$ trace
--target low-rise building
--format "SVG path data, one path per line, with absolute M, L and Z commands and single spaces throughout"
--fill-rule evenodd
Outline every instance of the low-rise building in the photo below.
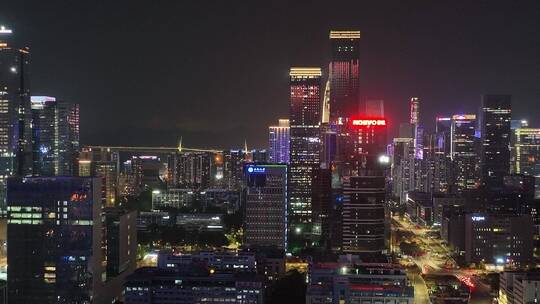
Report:
M 537 303 L 540 299 L 538 289 L 540 286 L 540 272 L 528 272 L 507 271 L 500 273 L 499 301 L 499 304 L 514 304 Z
M 189 189 L 181 189 L 171 188 L 173 189 L 162 190 L 156 189 L 152 191 L 152 210 L 161 210 L 165 208 L 173 208 L 178 209 L 187 206 L 190 201 L 193 195 L 193 191 Z
M 214 231 L 219 230 L 223 230 L 223 215 L 221 214 L 190 213 L 183 213 L 176 216 L 176 225 L 183 228 L 187 230 L 212 230 Z
M 222 273 L 214 273 L 200 270 L 184 273 L 168 269 L 148 267 L 137 269 L 135 273 L 128 277 L 124 287 L 126 304 L 133 304 L 150 303 L 155 304 L 176 303 L 180 304 L 205 303 L 251 303 L 255 304 L 263 303 L 264 287 L 263 281 L 256 274 Z
M 250 252 L 201 252 L 190 254 L 173 253 L 169 251 L 163 251 L 158 254 L 158 267 L 165 269 L 173 269 L 182 271 L 190 267 L 194 264 L 203 265 L 216 272 L 223 273 L 253 272 L 254 274 L 257 270 L 257 266 L 255 254 Z
M 389 303 L 414 304 L 414 289 L 408 280 L 405 269 L 398 265 L 387 263 L 376 263 L 348 262 L 340 261 L 342 262 L 318 263 L 313 263 L 309 265 L 308 279 L 308 285 L 306 293 L 306 304 L 335 303 Z

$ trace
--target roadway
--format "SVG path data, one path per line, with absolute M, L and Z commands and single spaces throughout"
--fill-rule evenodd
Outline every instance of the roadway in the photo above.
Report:
M 481 281 L 477 275 L 482 273 L 482 270 L 458 268 L 456 262 L 452 257 L 451 252 L 448 247 L 443 244 L 440 239 L 428 235 L 434 230 L 419 227 L 415 224 L 396 216 L 392 218 L 394 234 L 394 229 L 398 229 L 411 232 L 414 234 L 413 240 L 417 243 L 424 253 L 422 255 L 411 257 L 410 261 L 417 265 L 423 274 L 440 275 L 452 275 L 472 287 L 470 303 L 486 304 L 491 303 L 492 299 L 489 286 Z M 415 290 L 415 303 L 429 303 L 429 296 L 425 282 L 420 274 L 413 274 L 409 274 Z M 393 248 L 398 248 L 400 244 L 394 244 Z
M 417 304 L 430 304 L 429 295 L 429 294 L 426 283 L 422 277 L 419 273 L 411 273 L 413 274 L 408 274 L 409 280 L 412 284 L 414 288 L 414 303 Z

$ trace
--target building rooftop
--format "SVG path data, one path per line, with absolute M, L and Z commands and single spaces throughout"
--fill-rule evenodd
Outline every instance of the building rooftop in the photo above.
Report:
M 345 31 L 334 30 L 330 31 L 330 39 L 359 39 L 361 35 L 361 32 L 359 31 L 350 31 L 352 30 Z

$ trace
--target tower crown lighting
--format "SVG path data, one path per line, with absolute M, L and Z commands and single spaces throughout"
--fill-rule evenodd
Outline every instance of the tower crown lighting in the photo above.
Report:
M 332 30 L 331 32 L 330 30 L 330 38 L 333 39 L 359 39 L 361 35 L 360 36 L 360 31 L 336 31 Z

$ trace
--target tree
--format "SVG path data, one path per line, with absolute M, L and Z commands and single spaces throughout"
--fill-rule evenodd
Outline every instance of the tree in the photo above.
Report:
M 161 233 L 161 239 L 163 242 L 168 243 L 172 245 L 178 245 L 183 244 L 185 243 L 186 233 L 184 229 L 179 227 L 163 227 Z
M 302 274 L 296 270 L 291 270 L 282 278 L 276 281 L 276 282 L 269 290 L 266 303 L 269 304 L 300 303 L 305 303 L 306 289 L 305 275 Z

